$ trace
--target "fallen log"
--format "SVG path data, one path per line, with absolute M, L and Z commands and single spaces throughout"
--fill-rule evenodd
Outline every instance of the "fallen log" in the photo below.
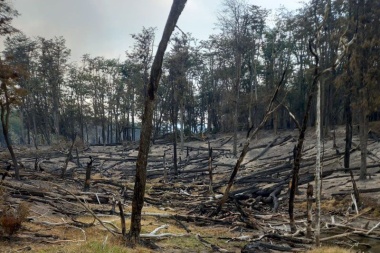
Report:
M 276 142 L 280 137 L 277 137 L 269 143 L 261 152 L 249 161 L 244 164 L 246 164 L 250 162 L 254 161 L 258 159 L 266 153 L 270 148 L 274 146 L 274 142 L 275 144 Z
M 351 170 L 353 171 L 356 170 L 360 170 L 360 167 L 353 167 L 349 168 L 339 168 L 334 170 L 334 172 L 347 172 Z M 367 165 L 367 168 L 375 168 L 379 167 L 380 169 L 380 164 L 374 164 L 372 165 Z
M 359 193 L 369 193 L 380 192 L 380 188 L 371 188 L 367 189 L 358 189 Z M 349 191 L 343 191 L 335 193 L 330 194 L 333 196 L 342 195 L 348 195 L 352 193 L 352 190 L 347 190 Z
M 245 245 L 241 252 L 242 253 L 251 253 L 264 252 L 268 252 L 268 250 L 273 250 L 285 252 L 292 252 L 293 250 L 293 248 L 289 246 L 282 246 L 269 243 L 259 242 L 255 242 Z

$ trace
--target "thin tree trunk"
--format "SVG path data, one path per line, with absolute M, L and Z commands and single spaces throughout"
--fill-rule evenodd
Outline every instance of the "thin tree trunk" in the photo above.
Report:
M 155 56 L 151 71 L 149 80 L 148 93 L 145 102 L 145 106 L 142 121 L 139 150 L 136 165 L 136 172 L 134 188 L 134 192 L 132 200 L 132 212 L 130 230 L 128 236 L 129 241 L 133 245 L 139 244 L 141 228 L 141 213 L 144 202 L 144 198 L 146 182 L 146 172 L 148 155 L 150 143 L 150 139 L 152 134 L 152 123 L 156 92 L 158 87 L 162 71 L 162 67 L 163 57 L 167 47 L 168 42 L 175 27 L 178 19 L 185 6 L 187 0 L 174 0 L 170 12 L 164 31 Z
M 293 167 L 292 178 L 290 187 L 289 202 L 288 213 L 289 211 L 290 226 L 293 232 L 296 230 L 294 218 L 294 202 L 296 191 L 298 187 L 298 183 L 299 175 L 300 165 L 302 154 L 302 150 L 305 137 L 305 133 L 308 125 L 309 116 L 315 89 L 319 81 L 318 80 L 320 76 L 319 65 L 319 55 L 316 54 L 315 51 L 318 47 L 313 48 L 312 41 L 309 41 L 309 51 L 313 54 L 315 61 L 314 74 L 313 72 L 314 77 L 310 89 L 308 96 L 307 102 L 301 128 L 299 133 L 298 142 L 295 150 L 294 151 L 295 156 L 294 157 L 294 162 Z M 319 39 L 316 34 L 317 40 Z
M 135 104 L 134 95 L 132 95 L 133 97 L 131 111 L 131 125 L 132 123 L 131 130 L 131 137 L 132 141 L 135 141 L 136 140 L 135 131 L 135 117 L 134 119 L 135 111 Z M 134 92 L 134 89 L 131 91 Z
M 37 131 L 36 118 L 36 114 L 34 110 L 33 111 L 32 115 L 33 125 L 33 139 L 34 145 L 36 149 L 37 151 L 38 149 L 38 138 Z
M 319 80 L 317 83 L 317 100 L 316 127 L 316 136 L 317 140 L 316 147 L 317 151 L 316 158 L 315 183 L 316 206 L 316 215 L 315 238 L 316 246 L 319 247 L 320 245 L 320 225 L 321 203 L 321 175 L 322 171 L 321 160 L 321 84 Z
M 69 161 L 72 155 L 72 151 L 75 143 L 76 137 L 77 134 L 75 133 L 73 138 L 72 143 L 69 149 L 69 151 L 66 158 L 65 163 L 61 170 L 61 178 L 64 179 L 65 177 L 66 172 L 68 164 Z
M 178 159 L 177 148 L 177 123 L 174 119 L 173 126 L 173 163 L 174 171 L 175 175 L 178 175 Z
M 167 183 L 168 181 L 168 173 L 166 163 L 166 155 L 165 151 L 163 157 L 163 161 L 164 177 L 164 183 Z
M 54 121 L 54 125 L 55 133 L 57 137 L 60 135 L 59 128 L 59 118 L 58 107 L 54 109 L 53 115 Z
M 178 164 L 177 160 L 178 156 L 177 151 L 177 126 L 178 112 L 177 97 L 177 93 L 176 88 L 174 82 L 172 82 L 172 92 L 171 115 L 171 120 L 173 132 L 172 134 L 173 148 L 173 166 L 175 175 L 178 175 Z
M 361 206 L 360 196 L 359 191 L 356 184 L 353 174 L 352 170 L 350 170 L 350 176 L 353 187 L 354 194 L 356 201 L 359 206 Z
M 213 174 L 212 161 L 212 151 L 213 153 L 211 146 L 210 147 L 210 142 L 208 142 L 209 160 L 208 158 L 209 174 L 209 193 L 213 195 L 214 195 L 213 186 L 213 176 L 212 172 Z
M 106 142 L 106 120 L 105 115 L 104 106 L 102 106 L 102 144 L 104 144 L 105 146 Z M 104 102 L 103 100 L 102 103 Z
M 181 126 L 180 133 L 180 143 L 181 141 L 180 146 L 181 154 L 182 154 L 184 146 L 184 109 L 185 111 L 184 107 L 184 103 L 185 102 L 181 101 L 180 108 L 180 128 Z
M 298 139 L 298 142 L 296 146 L 295 153 L 295 157 L 293 167 L 292 179 L 291 183 L 289 199 L 289 210 L 290 225 L 293 231 L 295 229 L 294 216 L 294 203 L 295 195 L 298 184 L 298 178 L 300 167 L 300 163 L 302 155 L 302 150 L 305 137 L 305 133 L 307 128 L 309 116 L 310 108 L 311 108 L 314 91 L 319 77 L 318 72 L 316 72 L 314 78 L 313 82 L 310 89 L 304 116 Z M 319 70 L 314 70 L 317 71 Z
M 88 191 L 90 188 L 91 173 L 93 161 L 92 157 L 90 155 L 89 159 L 90 157 L 90 162 L 88 162 L 86 169 L 86 173 L 84 185 L 84 191 Z
M 24 116 L 23 109 L 22 106 L 19 112 L 20 126 L 20 139 L 19 143 L 21 144 L 25 144 L 25 139 L 24 122 Z
M 31 132 L 30 122 L 30 118 L 28 115 L 27 120 L 27 144 L 30 145 L 31 143 L 31 135 L 30 131 Z
M 125 217 L 123 209 L 123 203 L 122 205 L 121 201 L 118 201 L 119 212 L 120 214 L 121 221 L 122 231 L 122 235 L 124 239 L 126 236 L 126 228 Z
M 360 141 L 361 161 L 360 176 L 359 180 L 365 180 L 367 177 L 367 152 L 368 132 L 368 123 L 367 112 L 366 108 L 362 108 L 360 114 Z
M 352 143 L 352 120 L 351 101 L 351 91 L 349 91 L 349 93 L 345 99 L 345 114 L 346 118 L 345 131 L 345 145 L 344 164 L 344 168 L 349 168 L 350 166 L 350 154 Z M 349 90 L 351 90 L 350 87 Z
M 233 155 L 236 156 L 237 156 L 237 142 L 238 122 L 238 109 L 239 95 L 240 85 L 241 65 L 241 58 L 242 56 L 240 52 L 238 52 L 236 58 L 236 68 L 235 93 L 233 121 L 233 128 L 234 126 L 233 132 L 234 130 L 233 139 Z
M 5 91 L 6 103 L 5 105 L 1 105 L 1 117 L 2 129 L 4 137 L 6 144 L 11 156 L 15 171 L 15 176 L 16 180 L 20 180 L 19 168 L 16 156 L 15 155 L 9 136 L 9 124 L 10 108 L 7 96 L 7 91 Z
M 95 126 L 95 143 L 100 144 L 99 137 L 98 129 L 98 125 L 97 124 L 93 125 Z M 96 114 L 94 118 L 96 119 Z
M 310 184 L 308 184 L 307 191 L 307 221 L 306 238 L 311 238 L 312 226 L 312 205 L 313 201 L 312 197 L 313 195 L 313 186 Z

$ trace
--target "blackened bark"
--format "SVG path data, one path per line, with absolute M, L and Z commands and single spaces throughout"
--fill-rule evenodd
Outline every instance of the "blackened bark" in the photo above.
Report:
M 344 163 L 344 168 L 349 168 L 350 166 L 350 152 L 352 144 L 352 120 L 351 101 L 351 91 L 349 91 L 349 93 L 345 99 L 345 115 L 346 119 L 345 132 L 345 144 Z
M 290 225 L 293 231 L 295 230 L 294 217 L 294 202 L 296 190 L 298 185 L 300 165 L 302 153 L 302 149 L 305 137 L 305 133 L 307 128 L 309 117 L 310 109 L 312 105 L 312 101 L 318 81 L 320 75 L 319 68 L 319 59 L 318 55 L 314 54 L 315 61 L 314 78 L 311 85 L 308 97 L 307 104 L 300 131 L 297 145 L 296 150 L 296 154 L 293 165 L 293 171 L 291 184 L 290 188 L 289 203 L 288 214 L 289 212 Z M 310 51 L 313 52 L 312 45 L 312 41 L 309 42 Z
M 173 166 L 175 175 L 178 175 L 178 164 L 177 145 L 177 126 L 178 112 L 177 93 L 175 85 L 175 82 L 172 82 L 172 97 L 171 116 L 173 132 Z
M 92 157 L 90 155 L 89 159 L 90 157 L 90 161 L 91 162 L 87 163 L 86 172 L 86 174 L 84 186 L 84 191 L 88 191 L 90 189 L 90 185 L 91 173 L 93 161 Z
M 7 104 L 1 105 L 1 117 L 2 129 L 5 141 L 8 149 L 10 153 L 14 168 L 15 168 L 15 179 L 20 180 L 19 168 L 15 154 L 9 136 L 9 123 L 10 107 L 8 101 L 5 103 Z M 6 100 L 8 100 L 7 95 L 7 91 L 5 91 L 6 95 Z
M 209 193 L 213 195 L 214 194 L 213 187 L 213 176 L 212 159 L 212 151 L 213 153 L 211 146 L 210 147 L 210 142 L 208 142 L 209 160 L 208 158 L 209 174 Z
M 367 118 L 368 107 L 365 105 L 362 106 L 364 107 L 360 109 L 359 123 L 360 129 L 360 143 L 361 159 L 360 180 L 365 180 L 367 177 L 367 156 L 368 150 L 367 152 L 368 138 L 368 116 Z M 368 103 L 367 102 L 363 97 L 364 104 Z
M 123 209 L 123 205 L 120 200 L 119 202 L 118 200 L 118 204 L 121 221 L 122 231 L 123 238 L 126 237 L 126 228 L 125 217 Z
M 64 179 L 65 177 L 66 172 L 69 160 L 70 160 L 72 156 L 72 152 L 75 142 L 77 134 L 78 133 L 75 133 L 73 138 L 72 143 L 69 149 L 69 151 L 65 160 L 65 163 L 61 170 L 61 178 Z
M 163 57 L 167 47 L 168 42 L 175 27 L 178 19 L 186 4 L 187 0 L 174 0 L 171 8 L 167 22 L 165 26 L 163 34 L 157 50 L 151 70 L 148 87 L 148 93 L 145 102 L 144 113 L 142 119 L 142 123 L 138 156 L 136 164 L 136 172 L 134 190 L 132 201 L 132 213 L 130 229 L 128 236 L 129 241 L 133 246 L 139 243 L 141 228 L 141 213 L 144 202 L 144 198 L 146 182 L 146 171 L 148 155 L 153 126 L 152 124 L 155 96 L 159 83 L 161 77 Z
M 356 184 L 353 174 L 352 170 L 350 170 L 350 176 L 353 187 L 354 194 L 358 207 L 362 206 L 361 205 L 361 203 L 359 191 Z
M 311 238 L 312 226 L 312 208 L 313 198 L 312 200 L 313 194 L 313 186 L 310 184 L 308 184 L 307 191 L 307 225 L 306 234 L 306 238 Z
M 173 125 L 173 163 L 174 171 L 175 175 L 178 175 L 178 162 L 177 145 L 177 130 L 176 123 L 174 127 Z
M 238 122 L 238 106 L 239 94 L 240 86 L 241 66 L 241 60 L 242 56 L 240 52 L 238 52 L 236 58 L 235 62 L 236 66 L 235 95 L 234 105 L 233 124 L 233 132 L 234 130 L 233 139 L 233 155 L 237 157 L 237 142 Z

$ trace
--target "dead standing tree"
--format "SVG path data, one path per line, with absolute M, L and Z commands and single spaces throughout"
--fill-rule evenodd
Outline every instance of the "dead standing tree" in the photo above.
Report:
M 64 179 L 65 177 L 68 165 L 68 164 L 72 157 L 72 151 L 75 144 L 77 133 L 75 133 L 71 144 L 68 151 L 67 157 L 66 157 L 64 166 L 61 169 L 61 178 Z
M 302 125 L 299 131 L 298 141 L 296 146 L 293 167 L 291 185 L 290 187 L 289 204 L 288 214 L 289 213 L 290 224 L 292 231 L 296 231 L 295 223 L 294 218 L 294 203 L 295 195 L 298 184 L 300 165 L 302 154 L 302 149 L 305 137 L 309 116 L 309 114 L 313 99 L 315 91 L 321 76 L 326 73 L 334 70 L 339 65 L 347 51 L 349 46 L 354 42 L 355 36 L 353 38 L 349 43 L 345 43 L 345 33 L 341 36 L 340 41 L 340 45 L 342 48 L 341 53 L 337 57 L 337 58 L 330 68 L 325 69 L 321 71 L 319 68 L 319 52 L 318 46 L 321 32 L 327 18 L 328 9 L 326 8 L 325 16 L 323 21 L 317 29 L 315 34 L 315 38 L 309 41 L 309 49 L 314 58 L 315 62 L 314 68 L 313 79 L 308 96 L 308 98 L 304 116 L 303 118 Z M 316 194 L 319 194 L 320 189 L 316 189 Z
M 89 156 L 90 161 L 87 163 L 86 172 L 85 180 L 84 185 L 84 191 L 88 191 L 90 188 L 91 172 L 93 164 L 93 160 L 92 156 Z
M 155 104 L 155 96 L 158 88 L 162 70 L 163 57 L 172 33 L 176 25 L 177 21 L 185 6 L 187 0 L 174 0 L 164 29 L 162 37 L 157 50 L 151 70 L 148 87 L 147 96 L 145 102 L 144 113 L 142 119 L 142 123 L 138 156 L 136 164 L 136 170 L 134 190 L 132 201 L 132 212 L 130 230 L 128 235 L 128 239 L 132 246 L 133 246 L 139 243 L 141 230 L 141 213 L 144 202 L 144 198 L 146 182 L 146 171 L 148 155 L 153 126 L 152 124 L 154 104 Z

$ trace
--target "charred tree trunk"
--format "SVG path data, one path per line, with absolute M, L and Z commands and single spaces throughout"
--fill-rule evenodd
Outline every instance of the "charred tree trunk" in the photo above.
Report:
M 293 230 L 295 230 L 294 217 L 294 202 L 296 190 L 298 185 L 300 165 L 302 154 L 302 150 L 305 137 L 305 133 L 307 128 L 309 116 L 310 109 L 312 104 L 313 97 L 315 88 L 317 84 L 319 75 L 317 68 L 315 68 L 314 79 L 309 92 L 306 109 L 305 108 L 305 112 L 296 147 L 294 151 L 295 157 L 294 155 L 293 167 L 292 178 L 290 187 L 289 204 L 289 212 L 290 224 Z
M 1 119 L 2 129 L 5 141 L 11 157 L 15 171 L 15 179 L 20 180 L 19 168 L 16 156 L 13 149 L 9 136 L 9 122 L 10 110 L 9 102 L 4 103 L 6 104 L 1 104 Z M 7 96 L 7 92 L 5 89 L 5 94 L 6 100 L 8 100 Z
M 177 145 L 177 130 L 176 125 L 173 124 L 173 163 L 174 171 L 175 175 L 178 175 L 178 162 Z
M 173 81 L 172 86 L 172 102 L 171 115 L 172 121 L 173 135 L 172 133 L 173 141 L 173 163 L 174 171 L 175 175 L 178 175 L 178 164 L 177 144 L 177 126 L 178 112 L 177 97 L 177 93 L 176 88 Z
M 234 105 L 233 122 L 233 132 L 234 130 L 233 139 L 233 155 L 237 157 L 237 142 L 238 122 L 238 108 L 239 96 L 240 84 L 241 68 L 242 54 L 238 51 L 236 58 L 236 76 Z
M 346 53 L 350 45 L 352 45 L 355 39 L 355 35 L 350 42 L 342 44 L 342 51 L 330 68 L 325 69 L 322 71 L 319 70 L 319 61 L 318 42 L 321 30 L 323 26 L 324 22 L 323 22 L 316 31 L 315 39 L 317 44 L 313 45 L 313 40 L 309 40 L 309 49 L 315 60 L 315 65 L 313 77 L 313 81 L 311 85 L 308 97 L 307 103 L 299 136 L 296 151 L 296 156 L 294 160 L 293 170 L 292 177 L 289 200 L 289 207 L 288 211 L 289 213 L 290 225 L 293 231 L 297 230 L 296 229 L 294 221 L 294 204 L 295 194 L 298 184 L 301 157 L 302 155 L 302 149 L 309 117 L 310 109 L 312 105 L 312 101 L 314 94 L 315 89 L 319 80 L 319 77 L 323 74 L 331 71 L 335 69 L 340 63 L 342 59 Z M 327 14 L 325 13 L 325 19 Z
M 61 170 L 61 178 L 64 179 L 65 177 L 66 172 L 68 164 L 69 161 L 72 156 L 72 151 L 75 143 L 76 137 L 77 134 L 75 133 L 73 138 L 72 143 L 70 147 L 66 158 L 65 163 Z
M 359 180 L 365 180 L 367 177 L 367 156 L 368 150 L 367 152 L 368 136 L 368 122 L 367 111 L 368 111 L 365 105 L 363 105 L 363 108 L 361 108 L 360 113 L 360 123 L 359 121 L 360 129 L 360 141 L 361 161 L 360 176 Z M 367 102 L 365 101 L 362 103 L 365 104 Z
M 213 186 L 213 177 L 212 170 L 213 172 L 212 163 L 212 149 L 210 145 L 210 142 L 208 142 L 209 160 L 208 158 L 209 174 L 209 193 L 213 195 L 214 193 L 213 188 L 212 184 Z
M 133 97 L 132 101 L 131 112 L 131 139 L 132 141 L 136 141 L 135 130 L 135 117 L 134 119 L 135 113 L 135 105 L 134 96 L 131 97 Z M 133 88 L 132 91 L 133 92 L 135 92 Z
M 164 183 L 167 183 L 168 181 L 168 173 L 166 163 L 166 154 L 164 151 L 163 160 L 164 176 Z
M 168 42 L 175 27 L 178 19 L 185 6 L 187 0 L 174 0 L 170 12 L 161 40 L 158 47 L 151 70 L 149 81 L 148 92 L 145 102 L 145 106 L 142 121 L 139 150 L 136 165 L 136 172 L 134 190 L 132 201 L 132 213 L 130 229 L 128 236 L 129 241 L 133 245 L 139 244 L 141 228 L 141 213 L 144 202 L 144 198 L 146 182 L 146 171 L 150 140 L 152 133 L 152 123 L 155 97 L 159 83 L 162 71 L 162 67 L 163 57 L 167 47 Z
M 345 97 L 344 110 L 346 120 L 345 127 L 345 146 L 344 163 L 344 167 L 349 169 L 350 165 L 350 153 L 352 145 L 352 113 L 351 106 L 352 88 L 351 90 L 352 84 L 352 79 L 351 70 L 349 64 L 347 64 L 347 74 L 349 79 L 347 83 L 347 96 Z M 351 55 L 348 55 L 348 62 L 350 62 Z
M 125 217 L 123 209 L 123 203 L 122 205 L 121 201 L 118 201 L 119 212 L 120 214 L 121 221 L 122 231 L 122 235 L 124 239 L 126 236 L 126 228 Z
M 184 113 L 185 115 L 184 101 L 182 101 L 180 103 L 180 146 L 181 154 L 183 153 L 184 143 Z M 181 99 L 183 100 L 183 98 Z
M 313 186 L 309 184 L 308 183 L 307 192 L 307 225 L 306 234 L 306 238 L 311 238 L 312 228 L 312 208 L 313 198 L 312 200 L 313 194 Z
M 88 191 L 90 188 L 91 173 L 93 161 L 92 157 L 90 155 L 89 159 L 90 157 L 90 162 L 87 163 L 86 172 L 86 174 L 84 186 L 84 191 Z

